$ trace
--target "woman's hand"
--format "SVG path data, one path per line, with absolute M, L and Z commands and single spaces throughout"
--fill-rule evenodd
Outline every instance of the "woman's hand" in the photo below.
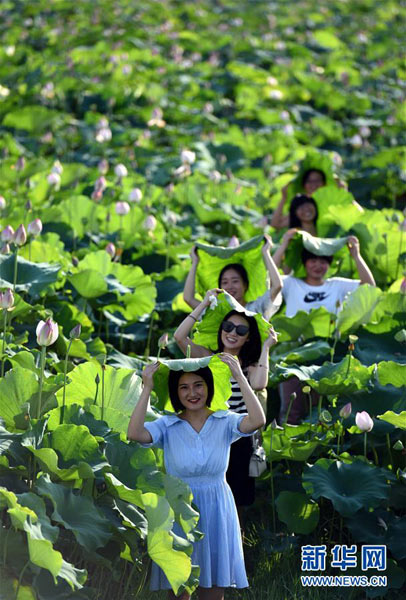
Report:
M 238 359 L 232 355 L 227 353 L 220 353 L 218 355 L 221 361 L 227 365 L 230 369 L 232 375 L 234 379 L 238 380 L 245 377 L 242 371 L 240 363 Z
M 153 389 L 154 385 L 154 379 L 153 377 L 155 373 L 158 369 L 161 363 L 157 361 L 157 362 L 146 365 L 142 372 L 142 378 L 143 384 L 145 388 Z
M 360 255 L 360 246 L 358 238 L 355 236 L 349 236 L 347 239 L 347 245 L 349 249 L 349 251 L 351 255 L 354 259 L 358 258 Z
M 203 300 L 202 303 L 205 306 L 209 306 L 211 303 L 212 299 L 211 297 L 213 296 L 217 298 L 218 294 L 224 291 L 220 288 L 214 288 L 207 291 Z
M 263 238 L 264 236 L 265 241 L 263 245 L 261 250 L 263 255 L 264 255 L 269 252 L 272 248 L 273 247 L 273 243 L 271 238 L 268 234 L 264 234 Z
M 268 349 L 277 343 L 278 339 L 277 339 L 279 334 L 275 331 L 273 327 L 271 326 L 268 332 L 268 336 L 266 340 L 264 341 L 263 346 L 264 348 L 268 348 Z
M 196 265 L 199 263 L 200 259 L 198 255 L 198 250 L 196 246 L 194 245 L 191 250 L 190 252 L 190 256 L 192 260 L 192 264 L 195 265 Z

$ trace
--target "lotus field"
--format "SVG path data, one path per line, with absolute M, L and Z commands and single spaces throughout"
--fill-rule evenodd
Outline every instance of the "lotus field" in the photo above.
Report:
M 140 394 L 142 367 L 150 361 L 183 358 L 171 334 L 190 310 L 182 295 L 193 245 L 234 247 L 245 244 L 253 258 L 252 281 L 262 278 L 261 244 L 268 233 L 277 249 L 282 234 L 269 225 L 285 185 L 293 196 L 302 173 L 310 167 L 324 170 L 328 183 L 314 194 L 319 212 L 317 230 L 326 245 L 355 234 L 378 286 L 361 285 L 334 315 L 322 307 L 287 318 L 282 308 L 271 320 L 280 337 L 271 352 L 266 431 L 262 433 L 269 466 L 257 481 L 257 503 L 247 511 L 244 548 L 250 589 L 226 592 L 226 598 L 404 598 L 406 585 L 406 121 L 404 42 L 406 8 L 403 2 L 368 0 L 219 2 L 47 0 L 24 2 L 5 0 L 1 3 L 0 166 L 0 597 L 5 600 L 27 600 L 167 598 L 147 591 L 150 559 L 162 567 L 176 593 L 197 588 L 199 571 L 189 557 L 200 535 L 198 511 L 188 485 L 164 472 L 162 451 L 144 448 L 126 438 L 129 418 Z M 359 559 L 362 545 L 385 545 L 387 552 L 386 588 L 306 589 L 300 584 L 300 547 L 325 544 L 328 551 L 336 544 L 356 545 Z M 278 384 L 296 375 L 310 406 L 302 424 L 275 423 L 279 408 Z M 358 277 L 346 247 L 336 253 L 328 275 Z M 285 259 L 301 277 L 298 246 L 293 245 Z M 156 393 L 148 419 L 155 419 L 166 407 L 162 395 Z M 221 254 L 207 251 L 207 272 Z M 182 527 L 186 540 L 173 534 L 174 521 Z M 344 574 L 362 575 L 359 563 Z M 312 406 L 310 391 L 319 393 L 318 406 Z M 336 187 L 338 177 L 348 187 Z

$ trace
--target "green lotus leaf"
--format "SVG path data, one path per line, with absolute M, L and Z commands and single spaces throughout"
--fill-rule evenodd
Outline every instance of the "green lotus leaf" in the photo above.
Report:
M 133 443 L 126 443 L 120 440 L 119 436 L 114 435 L 107 438 L 104 452 L 110 464 L 113 465 L 114 474 L 120 481 L 130 488 L 134 488 L 138 476 L 143 469 L 156 471 L 157 467 L 154 451 L 150 448 L 142 448 L 139 444 Z
M 209 367 L 212 372 L 214 381 L 214 396 L 211 405 L 212 410 L 225 410 L 228 408 L 226 402 L 231 397 L 230 371 L 227 365 L 225 365 L 217 355 L 200 358 L 196 358 L 168 360 L 162 360 L 159 368 L 154 377 L 154 387 L 158 400 L 156 407 L 161 410 L 165 409 L 173 412 L 173 408 L 169 400 L 168 383 L 169 370 L 192 372 L 200 368 Z
M 12 577 L 10 575 L 6 570 L 0 567 L 0 580 L 2 583 L 2 598 L 12 598 L 16 600 L 36 600 L 37 598 L 36 590 L 33 587 L 19 584 L 19 580 Z M 9 536 L 7 531 L 7 542 Z M 20 543 L 21 546 L 21 540 Z
M 347 237 L 337 238 L 322 238 L 313 236 L 309 233 L 304 231 L 299 231 L 292 239 L 286 251 L 286 264 L 290 266 L 294 271 L 296 277 L 305 277 L 305 271 L 301 259 L 301 255 L 303 248 L 318 256 L 333 256 L 346 246 L 347 241 Z
M 72 228 L 74 235 L 80 238 L 88 231 L 93 231 L 98 225 L 98 216 L 101 220 L 104 216 L 104 210 L 87 197 L 83 195 L 71 196 L 62 201 L 58 206 L 52 207 L 47 216 L 47 221 L 64 222 Z
M 24 368 L 16 367 L 6 373 L 5 377 L 1 378 L 0 383 L 0 417 L 4 419 L 7 428 L 14 428 L 16 425 L 16 418 L 21 414 L 28 414 L 24 407 L 27 403 L 31 404 L 31 413 L 35 414 L 36 405 L 34 405 L 33 400 L 38 391 L 39 384 L 36 375 L 30 370 Z
M 140 511 L 133 505 L 129 503 L 123 501 L 118 498 L 114 500 L 114 507 L 118 512 L 123 521 L 123 524 L 127 527 L 129 526 L 135 529 L 139 534 L 142 539 L 146 538 L 148 531 L 148 525 L 147 520 L 144 514 Z
M 107 365 L 103 373 L 100 365 L 95 362 L 86 362 L 79 365 L 69 373 L 70 382 L 66 387 L 66 405 L 75 404 L 81 405 L 89 411 L 91 407 L 101 409 L 103 401 L 103 395 L 102 391 L 104 378 L 104 408 L 114 410 L 124 415 L 124 419 L 128 419 L 141 392 L 141 379 L 132 370 L 124 369 L 115 369 Z M 63 396 L 63 390 L 59 390 L 56 395 L 58 403 L 61 407 Z M 95 380 L 98 376 L 100 382 L 97 387 Z M 105 421 L 110 425 L 107 416 Z M 125 425 L 125 430 L 127 429 L 128 421 Z
M 390 361 L 380 362 L 377 367 L 377 374 L 380 385 L 386 385 L 390 384 L 396 387 L 406 387 L 406 364 L 401 364 L 394 362 Z
M 99 445 L 95 437 L 91 435 L 87 427 L 83 425 L 69 424 L 61 424 L 53 432 L 47 435 L 44 441 L 44 447 L 48 446 L 52 448 L 60 454 L 65 463 L 84 461 L 88 462 L 99 454 Z
M 181 585 L 186 583 L 191 573 L 191 561 L 189 556 L 185 552 L 181 552 L 174 549 L 174 541 L 171 532 L 174 520 L 174 514 L 166 498 L 157 495 L 152 493 L 141 494 L 148 522 L 148 534 L 147 539 L 148 553 L 152 560 L 162 568 L 171 585 L 176 595 Z
M 93 415 L 90 412 L 86 411 L 80 406 L 76 404 L 71 404 L 64 407 L 64 423 L 79 425 L 85 426 L 96 439 L 105 438 L 112 431 L 105 422 L 95 419 Z M 48 412 L 47 430 L 52 431 L 58 428 L 61 423 L 61 418 L 62 406 Z
M 124 501 L 135 505 L 141 508 L 144 508 L 144 503 L 142 497 L 142 491 L 139 489 L 133 489 L 124 484 L 111 473 L 105 473 L 104 476 L 105 482 L 108 490 L 113 497 L 118 498 Z
M 362 508 L 368 509 L 377 507 L 381 501 L 387 499 L 390 487 L 383 472 L 379 469 L 357 459 L 349 465 L 342 462 L 334 462 L 326 469 L 316 464 L 307 466 L 302 474 L 303 485 L 308 493 L 316 500 L 322 496 L 332 501 L 334 507 L 342 516 L 347 517 L 353 515 Z
M 323 356 L 330 354 L 331 347 L 325 340 L 316 340 L 299 346 L 297 342 L 281 342 L 271 354 L 271 358 L 272 362 L 277 363 L 282 361 L 287 364 L 292 363 L 302 363 L 314 361 Z
M 50 520 L 46 513 L 46 507 L 43 499 L 39 496 L 31 492 L 26 492 L 28 493 L 17 494 L 18 503 L 22 506 L 29 508 L 34 512 L 38 520 L 41 525 L 41 529 L 45 537 L 53 543 L 56 542 L 59 534 L 59 530 L 57 526 L 52 525 Z
M 374 311 L 369 324 L 365 326 L 367 330 L 375 334 L 391 332 L 397 328 L 402 328 L 404 324 L 404 316 L 406 309 L 406 303 L 405 296 L 397 292 L 384 292 L 380 302 L 377 305 Z
M 96 270 L 87 269 L 74 274 L 68 278 L 68 280 L 82 297 L 89 299 L 96 298 L 105 294 L 108 290 L 107 284 L 103 276 Z
M 286 459 L 302 462 L 307 460 L 321 443 L 317 440 L 300 439 L 300 434 L 304 432 L 301 428 L 297 431 L 297 437 L 293 437 L 293 431 L 286 435 L 285 430 L 273 429 L 270 424 L 263 433 L 263 446 L 266 452 L 269 461 L 276 461 Z
M 278 496 L 275 503 L 277 508 L 279 519 L 287 525 L 289 532 L 299 534 L 297 533 L 307 534 L 312 532 L 317 526 L 319 519 L 319 509 L 318 504 L 308 498 L 305 494 L 295 492 L 283 491 Z
M 18 292 L 22 291 L 27 292 L 29 296 L 34 297 L 39 296 L 45 290 L 57 281 L 60 268 L 60 264 L 38 263 L 34 263 L 26 260 L 18 255 L 18 264 L 16 288 Z M 0 255 L 0 287 L 12 287 L 14 278 L 14 257 L 11 255 Z
M 272 323 L 276 331 L 280 332 L 279 341 L 282 342 L 293 340 L 300 340 L 300 342 L 310 338 L 319 337 L 327 338 L 331 336 L 335 325 L 331 323 L 332 315 L 323 307 L 313 309 L 308 313 L 300 310 L 293 318 L 277 314 L 272 319 Z
M 176 519 L 181 525 L 183 530 L 186 534 L 192 531 L 196 528 L 200 517 L 198 512 L 191 507 L 193 496 L 189 487 L 186 483 L 179 479 L 166 474 L 164 481 L 165 491 L 166 497 L 174 512 Z
M 196 289 L 203 297 L 207 290 L 218 287 L 218 279 L 220 272 L 225 265 L 232 263 L 239 263 L 244 266 L 248 274 L 255 273 L 255 277 L 251 277 L 248 289 L 245 295 L 246 301 L 251 301 L 264 294 L 267 288 L 266 283 L 266 278 L 267 274 L 262 257 L 263 236 L 258 236 L 234 248 L 227 248 L 198 243 L 196 245 L 198 249 L 199 259 L 196 275 Z
M 389 423 L 402 430 L 406 430 L 406 411 L 402 411 L 401 413 L 397 414 L 392 411 L 387 411 L 383 414 L 376 417 L 380 419 Z
M 262 343 L 267 338 L 270 325 L 260 314 L 248 311 L 243 307 L 227 292 L 222 292 L 217 297 L 217 305 L 214 309 L 208 308 L 205 312 L 201 320 L 196 323 L 193 332 L 193 341 L 197 344 L 204 346 L 214 351 L 217 349 L 217 338 L 220 325 L 226 315 L 232 310 L 240 312 L 242 316 L 246 315 L 254 317 L 257 323 Z
M 46 473 L 36 481 L 36 489 L 39 494 L 47 498 L 51 501 L 54 509 L 51 516 L 52 520 L 60 524 L 67 529 L 71 530 L 79 544 L 83 546 L 87 551 L 92 552 L 101 547 L 106 545 L 112 535 L 111 530 L 112 526 L 110 521 L 98 508 L 90 497 L 84 496 L 77 493 L 63 485 L 52 483 L 48 475 Z
M 64 121 L 66 118 L 64 114 L 55 110 L 49 109 L 43 106 L 34 105 L 32 106 L 24 106 L 16 110 L 7 113 L 3 120 L 3 126 L 24 130 L 35 133 L 40 133 L 48 129 L 58 121 Z
M 320 236 L 323 231 L 327 231 L 332 225 L 339 224 L 344 231 L 348 231 L 356 221 L 362 218 L 364 212 L 361 206 L 355 202 L 353 195 L 345 189 L 339 187 L 335 184 L 324 186 L 313 192 L 312 197 L 316 202 L 318 209 L 317 230 Z M 338 221 L 336 220 L 337 215 Z
M 36 449 L 31 446 L 27 446 L 28 449 L 35 457 L 42 470 L 46 473 L 50 473 L 63 481 L 72 481 L 80 479 L 94 479 L 94 474 L 92 469 L 87 462 L 80 462 L 68 468 L 61 468 L 57 465 L 59 459 L 57 453 L 51 448 L 42 448 Z
M 368 285 L 361 285 L 349 295 L 343 304 L 342 308 L 337 317 L 336 326 L 342 335 L 358 329 L 362 325 L 368 324 L 371 320 L 373 314 L 377 306 L 383 297 L 382 291 L 378 288 Z

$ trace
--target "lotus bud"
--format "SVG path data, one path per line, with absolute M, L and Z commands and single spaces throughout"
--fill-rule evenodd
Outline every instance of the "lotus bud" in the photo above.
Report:
M 10 247 L 8 243 L 7 243 L 3 245 L 0 251 L 1 254 L 9 254 L 10 252 Z
M 297 396 L 296 392 L 294 392 L 290 394 L 289 400 L 293 402 L 294 401 L 295 401 Z
M 352 406 L 351 402 L 349 402 L 343 406 L 339 412 L 339 416 L 344 419 L 348 418 L 351 414 L 352 410 Z
M 14 296 L 12 291 L 9 287 L 4 293 L 0 291 L 0 306 L 1 308 L 6 310 L 11 308 L 14 304 Z
M 130 193 L 129 196 L 129 201 L 132 202 L 136 202 L 136 203 L 140 202 L 143 196 L 142 192 L 140 188 L 133 188 Z
M 73 256 L 72 257 L 71 261 L 73 265 L 73 266 L 77 267 L 79 263 L 79 259 L 77 257 Z
M 311 392 L 311 387 L 309 386 L 305 386 L 302 388 L 302 392 L 306 394 L 310 394 Z
M 61 175 L 63 171 L 63 167 L 59 160 L 56 160 L 53 164 L 51 171 L 51 173 L 56 173 L 59 175 Z
M 165 333 L 159 338 L 158 343 L 158 347 L 163 349 L 167 347 L 169 339 L 168 333 Z
M 406 329 L 403 329 L 396 333 L 394 337 L 397 342 L 402 343 L 406 343 Z
M 54 322 L 50 317 L 45 321 L 40 321 L 37 326 L 36 331 L 37 341 L 38 345 L 43 346 L 49 346 L 53 344 L 57 340 L 59 333 L 58 328 L 58 324 Z
M 362 146 L 363 142 L 362 137 L 358 134 L 356 134 L 353 136 L 348 140 L 349 144 L 355 148 L 359 148 Z
M 360 430 L 364 432 L 368 432 L 371 431 L 374 425 L 373 421 L 369 414 L 366 411 L 356 412 L 355 421 L 357 426 Z
M 91 195 L 91 199 L 97 202 L 101 200 L 103 196 L 103 190 L 99 189 L 94 189 Z
M 42 232 L 43 226 L 41 220 L 38 218 L 28 224 L 27 229 L 27 233 L 33 236 L 37 236 L 38 235 Z
M 98 129 L 95 135 L 95 140 L 99 143 L 101 143 L 112 140 L 112 132 L 110 128 L 108 127 Z
M 20 156 L 17 160 L 15 167 L 17 171 L 21 171 L 24 169 L 25 165 L 25 160 L 24 156 Z
M 194 163 L 196 159 L 196 155 L 195 152 L 186 149 L 181 152 L 181 160 L 182 164 L 185 164 L 190 165 Z
M 52 172 L 48 175 L 47 180 L 49 184 L 50 185 L 56 187 L 60 185 L 61 179 L 60 175 L 56 172 Z
M 0 235 L 2 241 L 7 243 L 13 241 L 15 232 L 12 226 L 8 225 L 2 231 Z
M 217 307 L 218 303 L 218 299 L 217 298 L 214 294 L 209 296 L 210 305 L 210 309 L 213 310 Z
M 406 295 L 406 277 L 403 277 L 400 287 L 400 292 L 402 295 Z
M 115 210 L 117 215 L 123 216 L 128 214 L 130 211 L 130 205 L 126 202 L 117 202 L 115 205 Z
M 100 377 L 98 373 L 97 373 L 95 378 L 95 382 L 96 386 L 98 386 L 100 382 Z
M 14 243 L 18 246 L 22 246 L 26 243 L 27 239 L 27 234 L 25 228 L 23 224 L 21 224 L 17 229 L 14 235 L 14 240 L 13 238 Z
M 237 247 L 240 245 L 239 242 L 239 240 L 237 236 L 233 235 L 230 239 L 228 245 L 228 247 L 232 248 Z
M 107 173 L 109 168 L 109 165 L 107 160 L 106 159 L 102 159 L 98 164 L 98 167 L 99 173 L 103 175 Z
M 213 170 L 215 171 L 210 172 L 209 179 L 215 183 L 220 183 L 222 179 L 222 175 L 221 174 L 218 170 Z
M 172 211 L 168 211 L 166 214 L 166 220 L 168 225 L 175 226 L 177 222 L 178 218 L 176 214 Z
M 152 231 L 156 228 L 157 222 L 156 218 L 152 215 L 148 215 L 145 219 L 144 222 L 144 228 L 148 231 Z
M 370 136 L 371 134 L 371 129 L 367 126 L 361 126 L 359 130 L 359 134 L 364 138 L 366 138 Z
M 107 181 L 105 177 L 103 175 L 96 179 L 94 187 L 95 187 L 95 190 L 100 191 L 104 191 L 107 185 Z
M 404 449 L 404 446 L 401 440 L 397 440 L 393 446 L 393 449 L 396 450 L 400 451 Z
M 115 245 L 111 242 L 109 242 L 105 248 L 105 251 L 109 254 L 111 258 L 115 258 L 114 257 L 116 253 L 116 249 Z
M 4 210 L 6 207 L 6 201 L 4 197 L 2 196 L 0 196 L 0 210 Z
M 79 339 L 81 332 L 81 324 L 79 323 L 70 331 L 69 336 L 70 339 Z
M 30 200 L 28 199 L 26 203 L 25 204 L 25 208 L 27 212 L 28 212 L 32 210 L 32 204 Z
M 125 165 L 121 163 L 120 163 L 116 165 L 114 169 L 115 175 L 120 179 L 127 176 L 129 174 Z

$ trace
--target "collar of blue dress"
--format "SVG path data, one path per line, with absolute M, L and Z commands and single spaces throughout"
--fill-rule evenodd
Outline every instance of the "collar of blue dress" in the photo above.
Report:
M 168 427 L 175 424 L 175 423 L 185 421 L 178 416 L 178 415 L 174 414 L 172 415 L 166 415 L 167 421 L 167 425 Z M 225 418 L 229 411 L 223 410 L 218 410 L 213 413 L 210 416 L 217 418 Z

